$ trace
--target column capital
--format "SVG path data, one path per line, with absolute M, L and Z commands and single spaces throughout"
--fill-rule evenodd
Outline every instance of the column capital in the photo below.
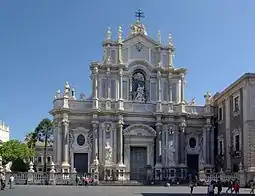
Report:
M 158 79 L 161 78 L 161 73 L 158 69 L 157 73 L 157 77 Z
M 204 131 L 210 131 L 212 127 L 212 125 L 210 124 L 206 124 L 203 128 Z
M 69 120 L 65 119 L 63 119 L 62 122 L 63 125 L 69 125 Z

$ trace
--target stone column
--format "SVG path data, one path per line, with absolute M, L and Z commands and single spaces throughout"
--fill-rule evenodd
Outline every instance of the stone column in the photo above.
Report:
M 124 124 L 123 120 L 123 116 L 119 116 L 118 125 L 117 123 L 118 129 L 117 136 L 118 140 L 117 151 L 118 152 L 117 155 L 118 153 L 117 158 L 118 162 L 117 162 L 119 166 L 122 166 L 123 164 L 123 124 Z
M 119 69 L 119 99 L 118 103 L 119 101 L 119 105 L 118 109 L 120 110 L 123 110 L 124 109 L 123 102 L 123 69 L 121 69 L 123 68 Z
M 204 164 L 207 164 L 207 147 L 208 143 L 207 138 L 207 128 L 206 125 L 203 129 L 203 154 Z
M 212 126 L 211 131 L 211 141 L 210 150 L 211 164 L 214 165 L 215 164 L 214 161 L 214 146 L 215 148 L 214 143 L 214 129 Z
M 98 109 L 98 68 L 96 64 L 93 64 L 94 68 L 93 66 L 92 75 L 92 82 L 93 90 L 92 88 L 93 92 L 93 109 Z
M 129 100 L 132 100 L 133 96 L 132 98 L 133 95 L 132 94 L 132 76 L 130 73 L 129 78 Z
M 69 164 L 69 129 L 68 131 L 69 127 L 69 121 L 67 120 L 63 120 L 63 138 L 62 143 L 63 141 L 62 151 L 63 149 L 62 154 L 62 168 L 65 169 L 69 169 L 70 165 Z
M 180 154 L 180 164 L 185 165 L 185 158 L 186 154 L 185 149 L 185 132 L 186 124 L 185 120 L 182 120 L 181 124 L 180 125 L 180 138 L 179 142 L 180 150 L 179 156 Z
M 98 155 L 98 123 L 97 121 L 93 121 L 92 123 L 93 129 L 93 140 L 92 138 L 93 144 L 93 150 L 92 148 L 93 152 L 93 159 L 95 159 Z
M 156 123 L 157 138 L 156 139 L 156 165 L 157 165 L 161 164 L 160 155 L 160 151 L 161 151 L 160 147 L 160 143 L 162 140 L 162 136 L 161 138 L 162 132 L 162 123 Z
M 184 74 L 182 74 L 181 79 L 181 103 L 185 103 L 184 92 Z
M 110 72 L 110 68 L 107 68 L 107 73 L 106 71 L 107 79 L 107 99 L 111 99 L 111 83 Z
M 173 111 L 173 107 L 172 92 L 172 84 L 171 79 L 172 77 L 170 73 L 169 74 L 168 78 L 169 92 L 168 90 L 169 94 L 169 112 Z
M 161 72 L 159 71 L 157 71 L 157 110 L 156 108 L 157 112 L 161 112 L 162 110 L 161 99 L 162 101 L 161 95 L 162 97 L 161 90 Z
M 56 151 L 57 151 L 56 155 L 57 153 L 56 159 L 57 165 L 60 166 L 62 162 L 61 158 L 62 156 L 62 140 L 63 142 L 62 137 L 63 133 L 62 128 L 62 123 L 60 122 L 58 122 L 57 129 L 57 142 L 56 147 L 57 145 Z

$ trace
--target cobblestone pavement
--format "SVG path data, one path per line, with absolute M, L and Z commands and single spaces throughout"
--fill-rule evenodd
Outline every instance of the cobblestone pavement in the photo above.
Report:
M 0 191 L 0 196 L 29 196 L 33 195 L 38 196 L 102 196 L 159 196 L 189 196 L 189 188 L 187 187 L 131 187 L 126 186 L 122 187 L 110 186 L 83 187 L 59 186 L 15 186 L 15 188 L 11 190 L 7 189 L 3 191 Z M 206 192 L 207 187 L 195 187 L 193 196 L 204 196 Z M 240 194 L 243 195 L 249 195 L 249 189 L 241 189 Z M 225 195 L 227 194 L 222 194 Z

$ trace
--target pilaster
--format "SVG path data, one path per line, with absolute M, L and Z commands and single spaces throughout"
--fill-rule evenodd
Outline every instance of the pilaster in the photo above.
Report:
M 59 166 L 60 166 L 62 162 L 61 158 L 62 156 L 62 139 L 63 141 L 62 137 L 63 133 L 62 128 L 62 122 L 60 121 L 58 121 L 57 126 L 57 134 L 56 149 L 56 161 L 55 161 L 58 167 Z
M 181 94 L 180 106 L 181 108 L 180 109 L 181 113 L 185 113 L 185 103 L 184 90 L 185 86 L 184 81 L 184 75 L 182 72 L 181 76 L 180 85 L 181 85 L 180 89 L 181 87 L 181 91 L 180 96 Z

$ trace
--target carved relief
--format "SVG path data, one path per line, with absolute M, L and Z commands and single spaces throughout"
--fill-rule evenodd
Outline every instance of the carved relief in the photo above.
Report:
M 133 124 L 135 125 L 131 125 L 124 130 L 123 132 L 125 136 L 129 135 L 130 136 L 151 136 L 155 137 L 156 135 L 156 131 L 152 128 L 149 126 L 142 124 Z
M 91 134 L 89 130 L 82 127 L 78 127 L 78 128 L 72 130 L 72 134 L 71 139 L 72 137 L 70 145 L 73 150 L 73 151 L 78 150 L 83 150 L 87 148 L 89 150 L 93 149 L 92 148 L 91 136 L 90 136 Z M 81 135 L 83 135 L 85 139 L 85 141 L 83 145 L 80 145 L 76 142 L 78 142 L 78 137 Z M 69 139 L 70 141 L 70 138 Z

